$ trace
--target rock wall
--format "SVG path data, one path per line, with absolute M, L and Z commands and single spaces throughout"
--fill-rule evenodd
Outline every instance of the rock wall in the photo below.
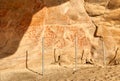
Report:
M 85 3 L 86 10 L 93 21 L 95 25 L 96 23 L 97 30 L 96 34 L 97 36 L 101 36 L 103 39 L 105 43 L 106 54 L 107 64 L 113 65 L 114 64 L 119 64 L 119 62 L 120 56 L 119 58 L 120 50 L 120 19 L 119 21 L 120 15 L 120 0 L 102 0 L 96 1 L 98 0 L 94 1 L 96 0 L 86 0 L 86 5 Z
M 50 0 L 30 0 L 32 1 L 26 0 L 23 1 L 19 0 L 0 0 L 0 69 L 12 68 L 24 68 L 26 65 L 26 53 L 28 53 L 28 63 L 30 67 L 35 67 L 41 65 L 42 53 L 42 47 L 44 50 L 45 61 L 46 65 L 48 65 L 52 63 L 57 63 L 60 65 L 67 65 L 74 64 L 75 56 L 75 47 L 77 51 L 77 62 L 80 64 L 84 64 L 88 63 L 92 64 L 103 65 L 104 63 L 109 64 L 119 64 L 120 60 L 120 25 L 120 4 L 119 6 L 120 0 L 115 0 L 117 1 L 111 0 L 110 1 L 104 0 Z M 18 66 L 19 63 L 19 67 Z

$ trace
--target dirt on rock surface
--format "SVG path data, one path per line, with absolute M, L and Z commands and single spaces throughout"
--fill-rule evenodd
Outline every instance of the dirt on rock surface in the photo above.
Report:
M 54 66 L 49 67 L 49 69 L 45 69 L 45 71 L 43 77 L 40 73 L 40 69 L 37 68 L 36 70 L 35 68 L 33 69 L 37 72 L 36 73 L 28 70 L 26 69 L 17 71 L 13 70 L 15 71 L 6 71 L 0 72 L 0 81 L 120 81 L 120 70 L 119 72 L 120 66 L 115 66 L 99 67 L 86 65 L 82 66 L 79 66 L 77 70 L 75 71 L 73 70 L 73 66 L 72 68 L 68 67 L 64 67 L 58 66 L 52 65 Z

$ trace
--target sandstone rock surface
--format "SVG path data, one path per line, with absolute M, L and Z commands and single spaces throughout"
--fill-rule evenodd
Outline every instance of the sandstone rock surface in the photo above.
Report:
M 107 63 L 111 65 L 112 64 L 116 64 L 116 62 L 119 63 L 120 45 L 120 19 L 119 21 L 120 17 L 120 10 L 119 12 L 120 6 L 119 7 L 120 3 L 120 0 L 100 0 L 100 2 L 93 0 L 86 0 L 86 9 L 89 15 L 96 25 L 97 26 L 97 30 L 96 35 L 98 36 L 102 36 L 105 43 L 106 55 Z M 97 11 L 96 9 L 97 7 Z M 93 9 L 90 9 L 91 8 Z
M 0 0 L 0 70 L 9 68 L 25 68 L 26 60 L 26 51 L 28 51 L 28 63 L 30 67 L 35 67 L 41 65 L 42 54 L 41 50 L 44 49 L 45 61 L 46 65 L 49 65 L 54 62 L 58 63 L 60 65 L 67 65 L 74 64 L 75 56 L 75 47 L 77 47 L 77 60 L 78 64 L 84 64 L 86 63 L 103 65 L 104 61 L 103 59 L 105 59 L 107 65 L 108 64 L 112 65 L 117 64 L 119 64 L 120 60 L 120 4 L 120 0 L 110 0 L 108 3 L 108 0 L 53 0 L 30 0 L 32 1 L 26 0 L 23 1 L 19 0 Z M 42 46 L 42 41 L 44 46 L 43 48 Z M 105 52 L 105 57 L 104 56 L 103 52 L 104 54 Z M 19 63 L 19 67 L 18 66 Z

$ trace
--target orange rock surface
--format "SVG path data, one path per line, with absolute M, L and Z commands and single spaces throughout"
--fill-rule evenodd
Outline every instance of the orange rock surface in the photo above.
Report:
M 46 65 L 49 65 L 54 62 L 59 62 L 60 65 L 67 65 L 74 64 L 75 56 L 75 46 L 77 50 L 77 60 L 79 64 L 86 64 L 86 63 L 102 65 L 104 64 L 104 60 L 102 59 L 105 59 L 106 64 L 110 65 L 119 64 L 120 62 L 120 4 L 120 0 L 115 0 L 117 1 L 112 0 L 108 3 L 107 0 L 99 0 L 101 1 L 93 0 L 39 0 L 4 0 L 0 0 L 0 70 L 14 68 L 25 68 L 26 60 L 26 51 L 28 51 L 29 63 L 28 61 L 29 66 L 34 67 L 41 65 L 42 53 L 42 47 L 44 50 L 45 61 Z M 44 46 L 43 48 L 42 43 L 42 41 Z M 114 4 L 114 8 L 112 7 Z M 44 39 L 43 41 L 41 40 Z M 104 56 L 105 53 L 105 58 Z

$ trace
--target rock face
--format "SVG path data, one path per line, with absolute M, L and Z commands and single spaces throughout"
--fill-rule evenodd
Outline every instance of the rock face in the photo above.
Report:
M 110 64 L 119 64 L 120 60 L 120 4 L 120 0 L 109 0 L 111 1 L 103 0 L 49 0 L 30 0 L 32 1 L 26 0 L 23 1 L 19 0 L 0 0 L 0 69 L 4 69 L 12 67 L 17 68 L 18 68 L 18 63 L 20 68 L 24 68 L 26 63 L 26 53 L 28 53 L 28 62 L 29 66 L 34 67 L 40 65 L 41 65 L 42 53 L 42 49 L 44 49 L 45 62 L 47 66 L 48 65 L 54 62 L 59 64 L 60 65 L 67 65 L 74 64 L 75 56 L 75 52 L 77 52 L 77 63 L 82 64 L 88 63 L 92 64 L 96 64 L 103 65 L 103 63 Z
M 112 64 L 118 64 L 119 62 L 120 56 L 119 58 L 120 50 L 120 18 L 119 20 L 120 16 L 120 0 L 100 0 L 99 2 L 94 0 L 87 0 L 86 2 L 86 6 L 85 6 L 87 11 L 89 15 L 96 25 L 97 26 L 97 30 L 96 35 L 98 36 L 102 36 L 105 43 L 106 55 L 106 57 L 107 63 L 111 65 Z M 97 11 L 96 9 L 97 7 Z

